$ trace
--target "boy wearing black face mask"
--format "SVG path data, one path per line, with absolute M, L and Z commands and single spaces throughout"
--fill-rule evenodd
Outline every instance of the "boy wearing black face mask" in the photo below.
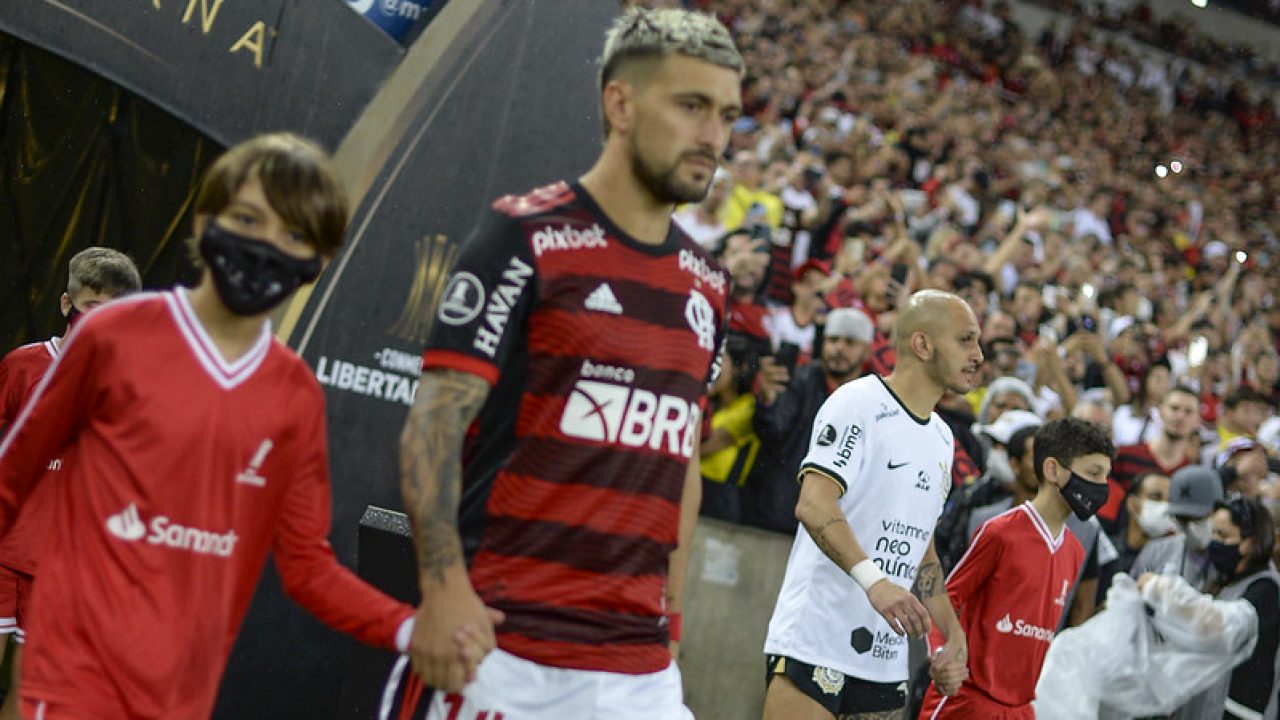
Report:
M 313 372 L 273 335 L 266 315 L 302 283 L 311 282 L 342 241 L 348 216 L 345 198 L 322 150 L 295 136 L 278 133 L 243 142 L 214 162 L 195 197 L 194 209 L 202 276 L 195 289 L 136 295 L 95 311 L 81 322 L 0 448 L 0 535 L 8 531 L 50 457 L 65 456 L 64 489 L 54 501 L 46 554 L 42 555 L 20 693 L 23 716 L 53 719 L 86 717 L 208 719 L 223 669 L 269 550 L 288 594 L 327 624 L 372 644 L 403 650 L 412 631 L 412 610 L 367 585 L 337 562 L 327 542 L 330 509 L 324 400 Z
M 9 692 L 0 706 L 0 720 L 18 720 L 17 687 L 20 681 L 21 659 L 39 553 L 49 519 L 47 509 L 53 501 L 56 481 L 45 482 L 28 503 L 14 528 L 0 543 L 0 635 L 12 635 L 14 641 Z M 60 299 L 60 309 L 67 322 L 67 335 L 89 311 L 116 298 L 136 292 L 141 288 L 140 274 L 132 260 L 120 251 L 103 247 L 90 247 L 75 254 L 69 262 L 67 287 Z M 60 352 L 64 336 L 18 347 L 0 360 L 0 437 L 16 422 L 20 411 Z M 61 468 L 61 458 L 53 458 L 47 466 L 54 473 Z M 0 649 L 0 658 L 4 657 L 6 647 Z
M 1092 423 L 1067 417 L 1042 426 L 1032 439 L 1035 469 L 1040 485 L 1035 498 L 985 522 L 947 580 L 947 590 L 969 640 L 969 677 L 955 696 L 943 697 L 933 685 L 929 686 L 919 718 L 1029 719 L 1035 718 L 1031 703 L 1042 664 L 1084 559 L 1084 548 L 1065 524 L 1070 513 L 1087 520 L 1105 503 L 1108 493 L 1107 479 L 1115 449 L 1107 433 Z M 941 639 L 936 630 L 930 636 L 930 648 L 938 648 Z

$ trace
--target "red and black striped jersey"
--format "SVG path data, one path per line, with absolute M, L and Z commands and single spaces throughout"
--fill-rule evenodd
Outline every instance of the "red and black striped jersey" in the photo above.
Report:
M 673 222 L 662 245 L 644 245 L 616 227 L 580 185 L 560 182 L 523 196 L 501 198 L 463 246 L 441 297 L 422 367 L 471 371 L 494 386 L 469 434 L 466 448 L 460 522 L 473 586 L 486 603 L 507 613 L 498 631 L 499 646 L 510 653 L 550 666 L 629 673 L 657 672 L 670 662 L 663 606 L 668 557 L 677 544 L 680 499 L 708 383 L 716 371 L 727 299 L 728 274 Z

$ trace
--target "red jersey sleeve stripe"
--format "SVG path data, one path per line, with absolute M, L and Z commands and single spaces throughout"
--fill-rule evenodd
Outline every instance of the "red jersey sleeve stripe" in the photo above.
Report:
M 497 366 L 492 363 L 462 353 L 446 350 L 428 350 L 424 353 L 421 367 L 423 371 L 434 368 L 454 370 L 465 372 L 478 376 L 492 386 L 497 384 L 499 373 Z

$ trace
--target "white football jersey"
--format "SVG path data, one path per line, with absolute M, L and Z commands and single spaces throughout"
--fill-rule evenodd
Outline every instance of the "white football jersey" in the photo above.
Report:
M 810 471 L 828 477 L 843 489 L 839 504 L 860 545 L 891 582 L 910 590 L 950 488 L 954 438 L 949 427 L 933 412 L 926 420 L 913 416 L 879 376 L 868 375 L 840 387 L 827 399 L 815 417 L 809 451 L 800 468 L 800 476 Z M 896 635 L 871 605 L 861 587 L 821 551 L 802 525 L 797 533 L 765 643 L 765 653 L 783 655 L 872 682 L 898 682 L 908 678 L 906 637 Z

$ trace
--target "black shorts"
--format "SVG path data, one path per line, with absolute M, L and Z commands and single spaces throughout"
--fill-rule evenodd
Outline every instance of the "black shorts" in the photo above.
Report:
M 783 675 L 795 685 L 799 690 L 836 716 L 861 713 L 884 712 L 904 709 L 906 702 L 906 682 L 892 683 L 876 683 L 849 676 L 829 668 L 816 667 L 786 656 L 770 655 L 766 657 L 767 663 L 766 687 L 775 675 Z

